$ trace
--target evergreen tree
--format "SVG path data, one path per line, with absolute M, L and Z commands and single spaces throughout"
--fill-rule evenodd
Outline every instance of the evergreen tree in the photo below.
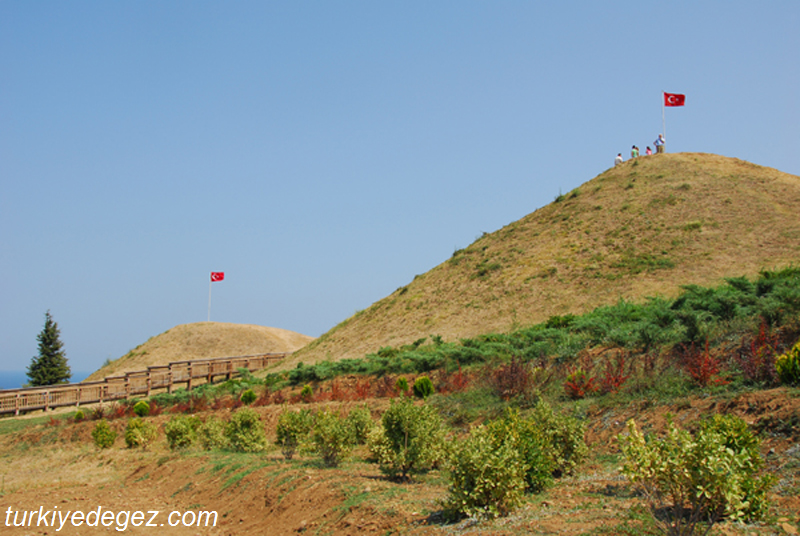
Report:
M 45 324 L 43 329 L 37 337 L 39 351 L 39 355 L 33 358 L 28 368 L 27 373 L 31 386 L 44 386 L 68 382 L 71 377 L 71 373 L 63 347 L 63 343 L 59 340 L 60 332 L 56 322 L 54 322 L 48 309 L 45 318 Z

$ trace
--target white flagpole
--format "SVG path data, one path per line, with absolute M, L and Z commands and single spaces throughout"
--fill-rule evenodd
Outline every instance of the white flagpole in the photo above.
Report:
M 211 289 L 212 283 L 210 275 L 209 277 L 209 291 L 208 310 L 208 320 L 210 323 L 210 316 L 211 298 Z
M 665 141 L 666 139 L 665 117 L 665 92 L 662 91 L 661 104 L 662 102 L 662 133 L 664 137 Z

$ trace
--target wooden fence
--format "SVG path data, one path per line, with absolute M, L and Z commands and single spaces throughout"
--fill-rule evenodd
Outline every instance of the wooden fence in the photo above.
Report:
M 148 367 L 145 371 L 129 372 L 121 376 L 112 376 L 100 381 L 6 390 L 0 390 L 0 414 L 13 413 L 18 416 L 21 412 L 65 406 L 74 406 L 78 407 L 82 404 L 99 403 L 127 398 L 133 396 L 150 396 L 153 391 L 166 389 L 170 394 L 177 385 L 185 384 L 187 390 L 200 383 L 210 383 L 222 376 L 229 380 L 238 374 L 238 369 L 242 368 L 253 371 L 265 368 L 268 363 L 286 357 L 289 353 L 271 353 L 257 355 L 206 359 L 172 362 L 166 365 Z

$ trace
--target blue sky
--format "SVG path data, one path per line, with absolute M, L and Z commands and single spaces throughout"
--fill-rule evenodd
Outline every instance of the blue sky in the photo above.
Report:
M 448 258 L 454 250 L 533 211 L 612 166 L 615 154 L 651 144 L 662 128 L 661 91 L 686 94 L 686 107 L 666 109 L 667 151 L 709 151 L 800 175 L 800 2 L 483 2 L 459 1 L 126 2 L 0 2 L 0 370 L 22 370 L 31 362 L 47 309 L 58 322 L 72 370 L 92 370 L 175 325 L 207 320 L 210 271 L 225 271 L 226 279 L 212 287 L 211 320 L 278 327 L 317 336 Z

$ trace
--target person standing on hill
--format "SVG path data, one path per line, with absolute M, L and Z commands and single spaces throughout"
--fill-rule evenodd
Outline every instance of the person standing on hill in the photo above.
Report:
M 652 155 L 652 151 L 650 147 L 648 145 L 646 148 L 646 155 Z
M 656 154 L 660 154 L 664 153 L 665 145 L 665 140 L 663 134 L 659 134 L 657 139 L 655 140 L 654 144 L 656 148 Z
M 634 146 L 632 146 L 631 154 L 631 158 L 636 158 L 639 156 L 639 152 L 638 147 Z
M 618 154 L 615 159 L 614 165 L 616 166 L 621 164 L 622 162 L 623 164 L 623 158 L 620 152 Z

